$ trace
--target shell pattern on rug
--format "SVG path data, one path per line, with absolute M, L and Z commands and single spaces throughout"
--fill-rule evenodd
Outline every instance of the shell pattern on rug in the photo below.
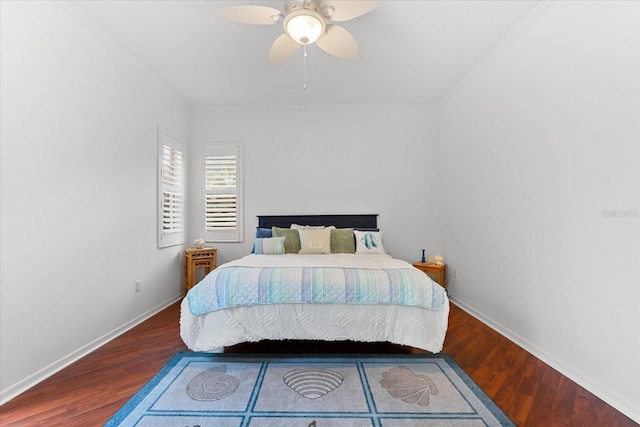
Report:
M 330 392 L 336 389 L 342 384 L 344 377 L 339 373 L 334 371 L 321 369 L 298 369 L 287 372 L 282 378 L 287 386 L 300 395 L 309 399 L 316 399 L 324 396 Z
M 438 394 L 438 388 L 432 379 L 427 375 L 417 373 L 405 367 L 393 367 L 383 372 L 380 383 L 389 393 L 393 397 L 402 399 L 404 402 L 421 406 L 429 406 L 430 396 Z
M 239 379 L 230 375 L 226 375 L 226 365 L 222 365 L 204 371 L 193 377 L 187 385 L 186 392 L 192 399 L 200 401 L 212 401 L 222 399 L 234 393 L 239 387 Z

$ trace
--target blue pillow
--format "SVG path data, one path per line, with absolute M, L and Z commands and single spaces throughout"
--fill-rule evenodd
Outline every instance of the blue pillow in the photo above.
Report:
M 271 228 L 257 228 L 255 238 L 269 238 L 273 237 Z

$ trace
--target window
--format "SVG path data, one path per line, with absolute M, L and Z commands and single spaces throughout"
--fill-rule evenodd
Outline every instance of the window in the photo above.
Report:
M 216 144 L 203 144 L 201 154 L 202 176 L 204 185 L 203 198 L 203 214 L 204 240 L 210 242 L 241 242 L 243 237 L 242 190 L 242 143 L 218 143 Z
M 184 178 L 182 141 L 165 130 L 159 129 L 158 157 L 159 161 L 158 169 L 159 173 L 158 192 L 159 207 L 158 222 L 158 247 L 165 247 L 182 244 L 184 240 Z

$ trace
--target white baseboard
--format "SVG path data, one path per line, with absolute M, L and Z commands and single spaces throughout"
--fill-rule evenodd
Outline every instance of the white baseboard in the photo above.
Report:
M 480 321 L 498 332 L 533 355 L 559 372 L 581 386 L 636 422 L 640 423 L 640 407 L 637 402 L 634 403 L 612 391 L 583 373 L 573 368 L 564 362 L 543 350 L 519 335 L 478 311 L 469 305 L 451 296 L 450 300 L 463 310 Z
M 69 354 L 11 386 L 5 389 L 0 391 L 0 405 L 2 405 L 73 363 L 115 338 L 141 323 L 178 301 L 182 298 L 182 293 L 165 302 L 140 315 L 128 322 Z

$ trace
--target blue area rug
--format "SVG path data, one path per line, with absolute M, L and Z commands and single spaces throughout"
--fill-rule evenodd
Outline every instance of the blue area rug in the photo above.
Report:
M 316 356 L 179 353 L 144 387 L 107 422 L 106 426 L 173 427 L 381 427 L 454 426 L 466 427 L 487 426 L 515 426 L 506 416 L 448 355 L 392 355 Z

